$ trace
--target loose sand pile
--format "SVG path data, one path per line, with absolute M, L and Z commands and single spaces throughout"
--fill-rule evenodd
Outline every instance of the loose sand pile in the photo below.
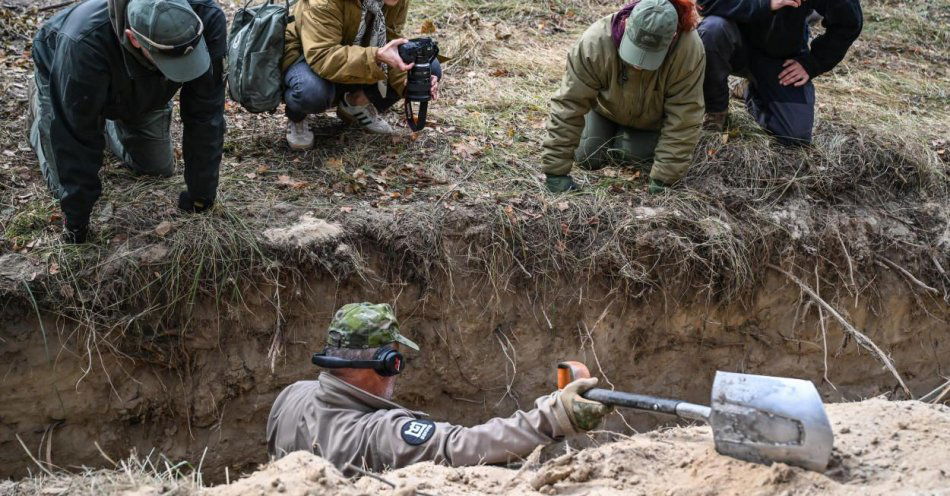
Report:
M 542 494 L 575 494 L 594 495 L 625 494 L 704 495 L 839 494 L 886 495 L 901 494 L 950 495 L 950 407 L 912 401 L 890 402 L 879 398 L 853 403 L 827 405 L 836 439 L 833 460 L 824 474 L 780 464 L 769 466 L 753 464 L 718 455 L 713 448 L 708 426 L 685 427 L 641 434 L 595 447 L 566 453 L 538 464 L 539 450 L 529 456 L 521 470 L 489 466 L 453 468 L 424 463 L 372 477 L 349 480 L 325 460 L 306 452 L 297 452 L 230 484 L 201 489 L 194 479 L 173 479 L 154 471 L 150 476 L 139 470 L 96 471 L 79 475 L 29 478 L 22 481 L 0 483 L 0 495 L 120 494 L 142 496 L 163 494 L 225 496 L 291 496 L 391 494 L 395 495 Z
M 821 474 L 781 464 L 766 466 L 753 464 L 718 455 L 713 449 L 709 427 L 687 427 L 636 435 L 624 440 L 566 454 L 538 466 L 529 460 L 522 471 L 486 466 L 458 469 L 423 463 L 381 475 L 397 489 L 366 476 L 351 484 L 321 458 L 302 452 L 289 456 L 240 481 L 211 489 L 208 494 L 227 496 L 242 494 L 374 494 L 385 493 L 412 494 L 412 490 L 441 495 L 476 494 L 661 494 L 672 495 L 723 494 L 950 494 L 950 407 L 910 401 L 896 402 L 873 399 L 861 402 L 827 405 L 835 436 L 835 451 L 828 472 Z

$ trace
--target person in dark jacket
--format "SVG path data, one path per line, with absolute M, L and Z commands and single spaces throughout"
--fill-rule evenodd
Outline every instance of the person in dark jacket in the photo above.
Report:
M 88 238 L 90 213 L 102 190 L 98 174 L 106 145 L 130 168 L 140 174 L 167 177 L 174 173 L 174 156 L 170 133 L 172 97 L 180 90 L 180 112 L 184 130 L 182 144 L 187 190 L 180 193 L 178 206 L 189 213 L 208 210 L 215 200 L 225 131 L 223 59 L 226 53 L 226 17 L 214 0 L 88 0 L 60 12 L 43 25 L 35 37 L 32 55 L 36 66 L 31 98 L 30 142 L 39 159 L 41 171 L 52 194 L 59 199 L 65 217 L 65 240 L 80 243 Z
M 785 144 L 807 144 L 811 142 L 814 119 L 815 92 L 812 79 L 833 69 L 843 58 L 862 30 L 863 18 L 859 0 L 698 0 L 700 13 L 704 18 L 698 29 L 705 47 L 707 64 L 703 90 L 707 115 L 705 121 L 707 129 L 721 130 L 725 127 L 730 91 L 728 80 L 730 74 L 745 78 L 749 82 L 734 87 L 735 96 L 744 98 L 748 111 L 760 125 Z M 809 44 L 809 29 L 807 20 L 813 12 L 820 13 L 825 31 Z

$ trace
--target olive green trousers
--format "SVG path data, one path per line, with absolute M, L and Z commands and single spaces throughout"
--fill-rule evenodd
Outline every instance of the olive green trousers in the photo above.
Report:
M 642 130 L 622 126 L 591 110 L 585 117 L 585 124 L 575 156 L 576 165 L 589 170 L 596 170 L 611 165 L 633 165 L 646 171 L 650 169 L 660 134 L 660 131 Z

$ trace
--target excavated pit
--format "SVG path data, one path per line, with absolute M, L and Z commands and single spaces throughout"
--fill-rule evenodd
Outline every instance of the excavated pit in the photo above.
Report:
M 36 470 L 17 438 L 43 463 L 65 468 L 110 466 L 103 455 L 114 459 L 154 450 L 176 460 L 201 461 L 204 481 L 223 481 L 225 466 L 233 476 L 266 461 L 264 427 L 271 402 L 284 385 L 316 376 L 308 354 L 322 347 L 326 326 L 334 310 L 346 302 L 368 300 L 394 302 L 404 331 L 423 347 L 397 385 L 396 401 L 454 423 L 473 424 L 529 406 L 533 398 L 554 388 L 556 362 L 561 359 L 583 360 L 607 387 L 706 402 L 716 369 L 812 379 L 828 403 L 883 395 L 906 398 L 893 375 L 831 322 L 827 324 L 826 353 L 816 307 L 804 304 L 799 288 L 775 271 L 749 299 L 716 305 L 701 297 L 685 298 L 660 292 L 635 300 L 614 297 L 603 288 L 561 286 L 542 295 L 520 292 L 501 293 L 455 282 L 454 292 L 419 298 L 423 288 L 408 283 L 374 286 L 310 276 L 280 290 L 279 316 L 274 287 L 260 286 L 245 293 L 241 309 L 210 299 L 197 302 L 180 328 L 125 341 L 124 348 L 45 313 L 39 321 L 33 307 L 7 305 L 0 327 L 2 371 L 0 415 L 0 476 L 18 478 Z M 937 337 L 946 332 L 947 306 L 925 311 L 900 279 L 884 274 L 875 293 L 865 293 L 847 308 L 852 323 L 889 354 L 911 391 L 918 396 L 937 387 L 946 368 L 950 345 Z M 608 428 L 623 432 L 653 428 L 671 419 L 629 412 L 609 419 Z

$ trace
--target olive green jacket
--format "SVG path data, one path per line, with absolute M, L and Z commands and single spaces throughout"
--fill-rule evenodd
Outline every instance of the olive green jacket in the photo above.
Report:
M 285 35 L 285 46 L 281 70 L 286 70 L 303 56 L 314 73 L 327 80 L 343 84 L 370 84 L 388 79 L 389 84 L 400 94 L 404 91 L 407 73 L 391 69 L 385 73 L 375 59 L 378 48 L 362 46 L 354 41 L 360 24 L 361 8 L 359 0 L 299 0 L 292 9 L 294 21 L 288 25 Z M 387 41 L 400 38 L 400 33 L 406 22 L 409 0 L 401 0 L 394 6 L 384 6 L 385 21 L 387 28 Z
M 705 54 L 703 44 L 695 30 L 680 35 L 670 53 L 656 71 L 637 70 L 621 61 L 611 35 L 611 15 L 596 22 L 585 32 L 569 53 L 566 71 L 559 90 L 553 98 L 551 115 L 547 125 L 547 136 L 543 143 L 542 158 L 543 171 L 548 174 L 565 175 L 570 172 L 584 124 L 584 117 L 591 109 L 620 125 L 643 130 L 660 130 L 660 137 L 655 152 L 651 178 L 670 184 L 681 178 L 690 164 L 693 152 L 699 138 L 704 109 L 702 85 L 705 71 Z

